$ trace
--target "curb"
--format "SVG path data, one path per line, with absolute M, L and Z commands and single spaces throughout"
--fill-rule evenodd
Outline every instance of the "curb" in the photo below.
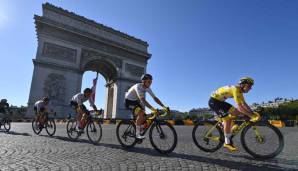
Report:
M 200 122 L 201 121 L 195 120 L 196 121 L 188 119 L 186 120 L 164 120 L 167 122 L 171 124 L 171 125 L 175 125 L 177 126 L 182 125 L 189 126 L 193 126 Z M 117 124 L 122 120 L 132 120 L 130 119 L 101 119 L 103 118 L 99 119 L 100 122 L 105 125 L 113 124 Z M 268 122 L 274 126 L 281 128 L 282 127 L 288 127 L 285 123 L 284 121 L 280 120 L 268 120 Z M 68 119 L 55 119 L 55 122 L 58 124 L 63 124 L 67 123 Z M 30 119 L 26 118 L 28 119 L 18 119 L 12 122 L 32 122 L 33 120 L 34 119 Z M 243 122 L 241 121 L 234 121 L 238 124 L 240 124 Z

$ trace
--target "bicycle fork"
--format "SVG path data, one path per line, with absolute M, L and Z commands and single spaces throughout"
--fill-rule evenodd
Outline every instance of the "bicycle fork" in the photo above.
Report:
M 255 131 L 256 137 L 255 138 L 259 141 L 257 142 L 263 143 L 264 142 L 264 138 L 263 137 L 260 133 L 259 129 L 255 126 L 252 126 L 254 131 Z

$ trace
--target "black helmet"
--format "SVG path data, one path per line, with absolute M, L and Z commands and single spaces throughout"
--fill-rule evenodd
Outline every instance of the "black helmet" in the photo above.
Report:
M 84 93 L 92 93 L 92 89 L 88 88 L 85 88 L 84 91 Z
M 239 84 L 249 84 L 254 85 L 254 80 L 252 78 L 248 77 L 242 77 L 239 82 Z
M 141 78 L 141 80 L 147 80 L 148 79 L 153 80 L 153 79 L 152 75 L 148 74 L 143 74 Z
M 49 102 L 50 99 L 47 97 L 43 97 L 43 101 L 45 102 Z
M 7 99 L 1 99 L 1 103 L 7 103 Z

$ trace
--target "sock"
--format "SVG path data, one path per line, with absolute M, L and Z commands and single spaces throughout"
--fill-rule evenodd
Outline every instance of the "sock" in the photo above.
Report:
M 231 134 L 229 133 L 230 134 L 225 134 L 225 144 L 230 144 L 231 142 L 230 143 Z
M 144 131 L 144 127 L 146 127 L 144 125 L 140 125 L 140 133 L 141 135 Z
M 140 131 L 141 127 L 140 125 L 136 125 L 136 134 L 137 136 L 140 135 Z

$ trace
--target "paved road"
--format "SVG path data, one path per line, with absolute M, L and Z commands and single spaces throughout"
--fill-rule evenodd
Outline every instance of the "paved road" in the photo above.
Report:
M 33 134 L 30 123 L 12 123 L 11 134 L 0 132 L 0 139 L 1 143 L 0 152 L 0 170 L 74 170 L 80 171 L 85 170 L 89 171 L 96 170 L 124 170 L 214 170 L 273 170 L 298 170 L 298 127 L 281 129 L 285 137 L 285 146 L 284 150 L 279 156 L 274 159 L 263 161 L 258 161 L 253 159 L 241 147 L 240 152 L 231 154 L 223 149 L 211 154 L 200 151 L 194 144 L 191 137 L 192 126 L 176 126 L 178 137 L 178 144 L 174 152 L 168 155 L 161 155 L 152 148 L 148 138 L 142 144 L 138 144 L 135 148 L 128 150 L 123 149 L 117 141 L 115 133 L 115 125 L 103 125 L 103 137 L 99 145 L 93 145 L 88 142 L 86 136 L 83 136 L 81 140 L 77 142 L 73 142 L 68 140 L 65 130 L 65 124 L 58 124 L 55 136 L 51 138 L 47 136 L 44 130 L 39 137 Z M 236 137 L 236 144 L 240 147 L 239 137 Z

